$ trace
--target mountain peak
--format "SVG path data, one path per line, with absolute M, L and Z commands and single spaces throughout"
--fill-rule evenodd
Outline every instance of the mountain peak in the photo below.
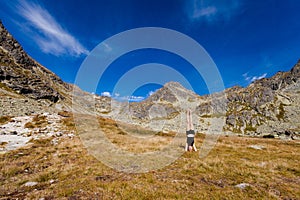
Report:
M 172 81 L 167 83 L 164 86 L 158 90 L 147 99 L 146 101 L 150 101 L 157 102 L 157 101 L 161 102 L 172 103 L 184 101 L 190 99 L 195 99 L 199 98 L 199 95 L 196 94 L 192 91 L 187 89 L 178 82 Z
M 163 86 L 166 87 L 171 87 L 176 88 L 174 87 L 180 88 L 184 88 L 179 82 L 171 81 L 169 82 L 168 82 Z

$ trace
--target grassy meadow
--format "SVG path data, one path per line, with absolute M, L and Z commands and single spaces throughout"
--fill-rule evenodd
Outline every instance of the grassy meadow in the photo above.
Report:
M 106 166 L 89 154 L 78 135 L 74 137 L 59 137 L 57 144 L 53 143 L 53 137 L 37 140 L 33 140 L 25 147 L 0 155 L 0 200 L 7 199 L 131 199 L 300 199 L 300 141 L 287 141 L 275 139 L 252 138 L 233 136 L 220 136 L 215 147 L 206 158 L 201 159 L 198 152 L 186 152 L 173 163 L 161 169 L 144 173 L 131 173 L 119 172 Z M 145 152 L 159 149 L 159 145 L 165 144 L 172 139 L 175 133 L 163 134 L 156 134 L 142 146 L 139 142 L 126 131 L 139 132 L 148 135 L 148 131 L 129 126 L 125 129 L 120 130 L 114 121 L 106 119 L 98 119 L 106 133 L 109 139 L 122 148 L 131 151 Z M 204 134 L 197 134 L 196 139 L 196 145 L 200 147 L 204 139 Z M 62 122 L 70 129 L 74 128 L 71 116 Z M 37 182 L 32 186 L 26 186 L 26 182 Z M 260 149 L 251 148 L 251 144 L 262 148 Z M 244 182 L 244 187 L 236 187 Z

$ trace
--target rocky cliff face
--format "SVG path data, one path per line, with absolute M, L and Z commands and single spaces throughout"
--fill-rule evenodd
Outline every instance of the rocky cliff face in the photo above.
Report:
M 299 122 L 300 118 L 300 78 L 300 61 L 288 72 L 279 72 L 274 76 L 270 78 L 264 78 L 253 83 L 246 88 L 231 88 L 226 91 L 228 102 L 228 107 L 226 115 L 226 125 L 224 128 L 225 131 L 230 131 L 238 133 L 249 134 L 288 134 L 300 131 L 300 126 Z
M 59 91 L 61 89 L 69 90 L 69 86 L 62 81 L 59 77 L 39 64 L 26 54 L 26 53 L 20 45 L 9 33 L 4 27 L 0 21 L 0 82 L 18 93 L 34 99 L 46 99 L 52 102 L 56 102 L 59 100 L 64 98 Z
M 271 78 L 264 78 L 256 81 L 245 88 L 235 86 L 224 91 L 226 96 L 226 105 L 222 102 L 212 105 L 212 101 L 218 99 L 218 94 L 215 94 L 203 97 L 203 102 L 198 105 L 195 111 L 200 121 L 200 125 L 198 130 L 206 132 L 212 119 L 225 118 L 225 124 L 223 127 L 223 131 L 229 133 L 233 133 L 249 135 L 255 135 L 275 137 L 288 137 L 300 134 L 300 60 L 289 72 L 279 72 Z M 222 110 L 226 109 L 226 112 L 216 112 L 220 106 Z

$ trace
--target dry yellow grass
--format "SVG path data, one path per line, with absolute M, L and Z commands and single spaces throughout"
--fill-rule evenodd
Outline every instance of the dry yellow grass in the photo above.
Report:
M 166 145 L 173 139 L 170 136 L 176 135 L 171 133 L 163 135 L 164 134 L 159 133 L 136 126 L 125 124 L 120 122 L 118 123 L 110 119 L 98 118 L 101 130 L 105 135 L 112 143 L 125 150 L 131 152 L 141 153 L 146 152 L 155 151 L 159 150 Z
M 10 122 L 12 117 L 10 116 L 0 116 L 0 125 L 3 124 Z
M 0 199 L 37 199 L 41 198 L 50 199 L 298 199 L 300 195 L 300 160 L 299 141 L 286 141 L 271 139 L 236 137 L 232 136 L 228 137 L 222 136 L 215 147 L 205 159 L 200 159 L 197 152 L 185 153 L 172 164 L 162 169 L 140 174 L 133 174 L 118 172 L 106 166 L 90 155 L 82 144 L 80 138 L 76 136 L 72 139 L 68 138 L 61 138 L 57 146 L 51 143 L 52 138 L 32 141 L 32 145 L 0 155 Z M 123 148 L 132 151 L 140 148 L 139 143 L 135 146 L 127 142 L 137 140 L 125 131 L 122 135 L 113 121 L 100 119 L 102 126 L 107 132 L 107 136 Z M 143 151 L 149 151 L 160 148 L 155 142 L 164 141 L 168 142 L 171 137 L 159 134 L 152 136 L 155 141 L 149 141 Z M 198 146 L 203 142 L 204 135 L 198 135 L 196 139 Z M 250 184 L 244 190 L 234 186 L 241 183 Z M 23 185 L 29 181 L 37 181 L 37 185 L 29 187 Z M 262 150 L 252 149 L 249 145 L 258 145 L 264 147 Z M 136 129 L 128 127 L 131 131 Z
M 39 128 L 44 127 L 48 125 L 48 123 L 46 117 L 47 116 L 40 115 L 38 114 L 34 116 L 32 120 L 32 122 L 27 122 L 24 126 L 24 128 L 30 128 L 28 129 Z

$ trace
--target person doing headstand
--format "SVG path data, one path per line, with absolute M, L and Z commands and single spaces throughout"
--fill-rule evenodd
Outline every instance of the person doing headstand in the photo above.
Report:
M 192 119 L 192 115 L 191 110 L 187 110 L 187 114 L 186 112 L 187 118 L 187 125 L 186 132 L 187 140 L 186 144 L 185 151 L 197 151 L 197 149 L 194 142 L 195 133 Z

